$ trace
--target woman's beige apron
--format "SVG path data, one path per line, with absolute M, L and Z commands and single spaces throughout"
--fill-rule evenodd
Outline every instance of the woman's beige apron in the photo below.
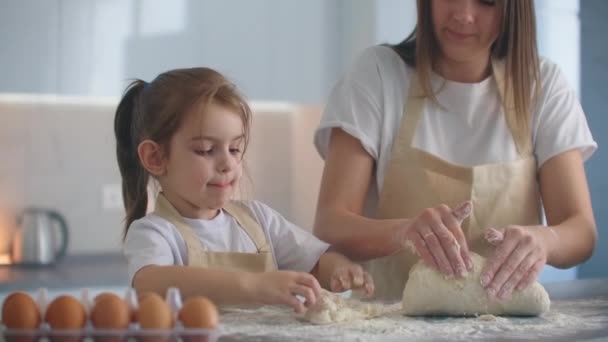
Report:
M 256 246 L 257 252 L 253 253 L 223 252 L 215 252 L 207 250 L 200 239 L 173 206 L 162 193 L 159 193 L 156 203 L 155 212 L 156 214 L 174 224 L 183 238 L 186 244 L 188 255 L 188 266 L 212 268 L 239 271 L 262 272 L 276 270 L 276 268 L 270 247 L 263 230 L 254 218 L 248 208 L 235 201 L 227 203 L 223 209 L 238 222 L 240 226 L 248 235 Z
M 473 204 L 471 216 L 461 224 L 469 247 L 473 251 L 487 257 L 492 250 L 492 246 L 483 238 L 485 229 L 492 227 L 498 228 L 510 225 L 532 225 L 539 224 L 541 219 L 541 206 L 536 174 L 536 162 L 533 155 L 530 135 L 518 146 L 524 146 L 519 152 L 519 158 L 514 161 L 468 167 L 459 166 L 448 162 L 428 153 L 412 147 L 414 133 L 422 113 L 425 99 L 419 84 L 414 76 L 409 92 L 400 129 L 392 148 L 392 154 L 384 179 L 384 183 L 380 193 L 377 217 L 385 219 L 404 218 L 413 218 L 420 214 L 424 209 L 444 204 L 452 207 L 466 200 L 471 200 Z M 393 255 L 369 261 L 366 266 L 375 281 L 377 298 L 400 299 L 411 268 L 418 258 L 411 251 L 403 250 Z M 501 98 L 504 93 L 503 81 L 504 65 L 493 62 L 493 72 Z M 505 110 L 514 110 L 509 104 Z

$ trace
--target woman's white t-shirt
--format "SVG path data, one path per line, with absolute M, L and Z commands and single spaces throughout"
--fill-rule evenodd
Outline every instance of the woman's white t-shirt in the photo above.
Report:
M 363 147 L 376 160 L 375 181 L 371 187 L 366 200 L 366 215 L 376 207 L 384 176 L 391 154 L 393 141 L 398 133 L 409 88 L 414 69 L 406 65 L 397 53 L 387 46 L 374 46 L 364 51 L 334 88 L 329 98 L 319 127 L 316 132 L 314 142 L 319 154 L 325 159 L 328 148 L 331 128 L 340 128 L 360 141 Z M 465 166 L 471 166 L 516 160 L 518 153 L 503 112 L 498 91 L 492 76 L 478 83 L 460 83 L 446 80 L 433 73 L 432 79 L 433 89 L 441 89 L 436 98 L 441 106 L 425 101 L 423 112 L 415 132 L 413 146 L 454 164 Z M 570 88 L 557 65 L 545 59 L 540 60 L 542 90 L 531 117 L 532 141 L 538 169 L 551 157 L 572 149 L 579 149 L 586 161 L 598 147 L 591 134 L 583 111 L 574 91 Z
M 245 201 L 243 203 L 248 207 L 263 230 L 267 239 L 270 243 L 272 254 L 278 269 L 308 272 L 312 270 L 321 256 L 328 249 L 329 245 L 316 238 L 313 234 L 300 228 L 287 220 L 277 212 L 263 203 L 256 201 Z M 185 242 L 174 224 L 153 213 L 149 213 L 144 217 L 133 222 L 130 226 L 125 239 L 123 250 L 128 262 L 128 270 L 131 283 L 136 272 L 143 267 L 149 265 L 188 265 L 188 255 Z M 217 216 L 210 220 L 183 218 L 194 230 L 207 250 L 219 252 L 232 252 L 255 253 L 257 250 L 253 241 L 232 216 L 221 210 Z

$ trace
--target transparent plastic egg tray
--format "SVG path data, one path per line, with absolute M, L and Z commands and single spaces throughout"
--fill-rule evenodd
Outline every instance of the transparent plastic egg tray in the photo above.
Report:
M 67 342 L 93 341 L 98 342 L 129 342 L 133 341 L 152 342 L 175 342 L 179 341 L 190 342 L 216 342 L 223 333 L 221 325 L 213 329 L 204 329 L 186 328 L 178 318 L 178 314 L 182 306 L 182 299 L 178 288 L 169 288 L 165 296 L 165 300 L 171 310 L 174 326 L 170 329 L 145 329 L 140 327 L 138 322 L 131 321 L 127 329 L 99 329 L 94 327 L 90 315 L 94 301 L 88 289 L 82 289 L 78 299 L 83 306 L 86 314 L 86 325 L 81 329 L 64 330 L 53 329 L 44 320 L 46 309 L 54 298 L 49 298 L 47 289 L 41 288 L 33 297 L 43 321 L 37 329 L 10 329 L 0 322 L 1 340 L 9 342 L 30 342 L 34 341 Z M 138 299 L 134 289 L 128 289 L 121 298 L 126 302 L 132 312 L 138 310 Z

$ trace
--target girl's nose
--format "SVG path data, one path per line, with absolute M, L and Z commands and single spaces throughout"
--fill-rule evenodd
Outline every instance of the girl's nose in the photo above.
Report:
M 219 172 L 224 173 L 231 171 L 234 167 L 235 162 L 229 152 L 227 152 L 222 154 L 222 155 L 219 159 L 217 164 L 218 170 Z

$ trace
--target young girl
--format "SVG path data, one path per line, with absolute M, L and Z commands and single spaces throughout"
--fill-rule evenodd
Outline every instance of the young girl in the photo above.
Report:
M 216 71 L 205 68 L 166 71 L 149 84 L 138 79 L 130 84 L 118 107 L 115 118 L 115 133 L 117 141 L 117 158 L 122 177 L 123 195 L 127 217 L 124 244 L 124 252 L 128 260 L 131 282 L 137 290 L 164 293 L 168 287 L 178 287 L 184 297 L 203 294 L 219 304 L 282 304 L 291 306 L 297 312 L 302 312 L 306 306 L 314 305 L 322 287 L 337 291 L 360 288 L 371 294 L 374 285 L 368 274 L 340 254 L 328 252 L 328 245 L 288 221 L 271 208 L 257 201 L 230 201 L 243 173 L 242 159 L 248 143 L 251 114 L 250 108 L 232 84 Z M 157 198 L 154 212 L 146 214 L 148 203 L 147 187 L 150 177 L 154 178 L 162 189 Z M 303 304 L 296 298 L 297 294 L 305 299 Z

